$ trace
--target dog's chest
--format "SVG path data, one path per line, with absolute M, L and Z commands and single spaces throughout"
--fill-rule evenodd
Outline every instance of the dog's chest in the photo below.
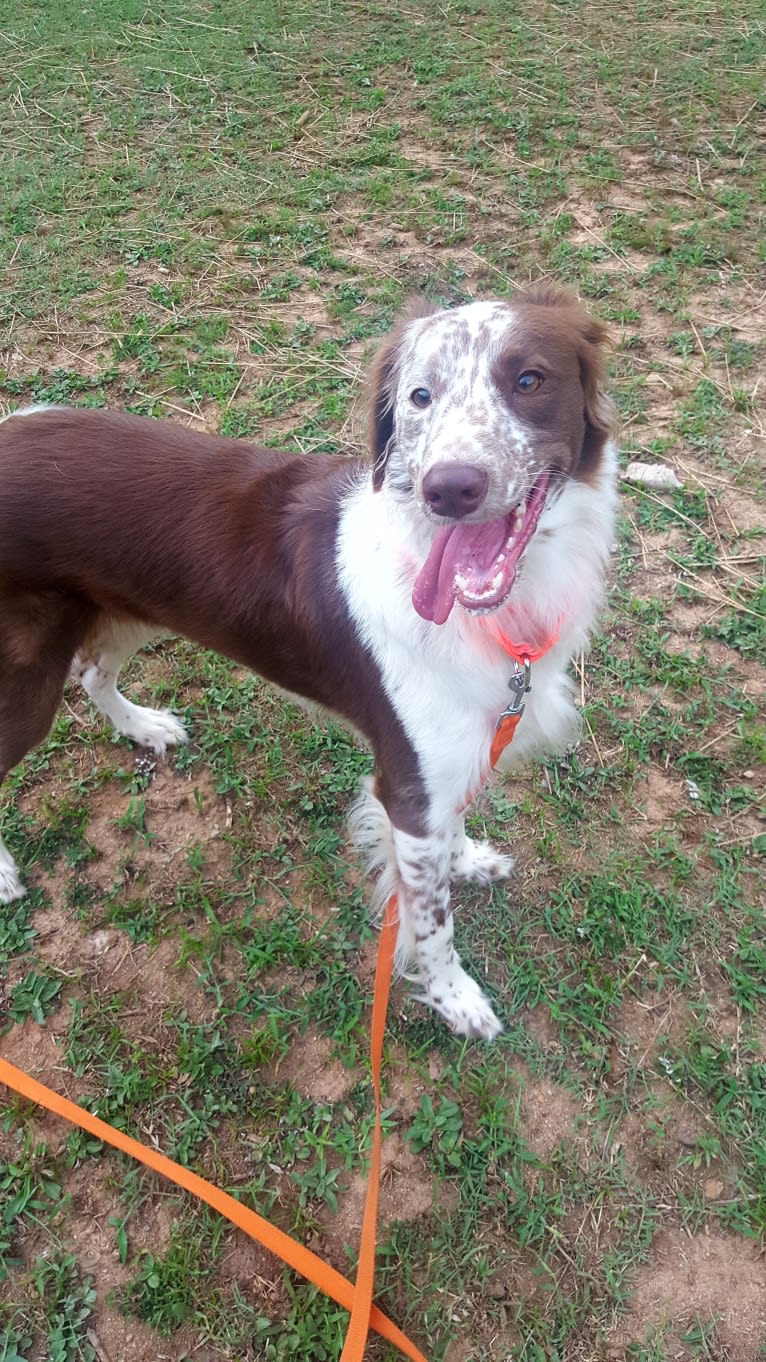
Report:
M 489 727 L 506 702 L 513 662 L 483 638 L 479 629 L 455 614 L 446 625 L 436 626 L 419 618 L 412 605 L 412 582 L 418 565 L 381 498 L 364 487 L 353 489 L 340 514 L 337 550 L 338 580 L 358 636 L 372 654 L 391 702 L 409 732 L 418 734 L 428 744 L 439 738 L 483 744 Z

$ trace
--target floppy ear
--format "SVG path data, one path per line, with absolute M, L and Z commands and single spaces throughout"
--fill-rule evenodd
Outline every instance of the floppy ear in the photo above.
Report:
M 375 358 L 370 374 L 370 441 L 373 460 L 373 487 L 377 492 L 382 486 L 394 431 L 394 414 L 393 409 L 398 383 L 400 356 L 400 335 L 395 330 L 387 339 Z
M 416 297 L 409 300 L 405 310 L 381 346 L 373 362 L 369 377 L 370 441 L 373 460 L 373 488 L 377 491 L 382 487 L 387 463 L 394 436 L 394 407 L 399 380 L 404 337 L 410 323 L 415 320 L 435 313 L 438 309 L 423 299 Z
M 597 469 L 605 443 L 614 434 L 616 426 L 615 408 L 605 391 L 606 355 L 611 345 L 609 334 L 605 325 L 589 315 L 572 290 L 551 281 L 541 281 L 524 290 L 521 301 L 529 305 L 559 309 L 562 323 L 573 330 L 577 344 L 581 382 L 584 394 L 584 411 L 585 430 L 578 463 L 573 474 L 585 480 Z
M 577 475 L 586 479 L 597 466 L 606 442 L 616 432 L 616 413 L 614 405 L 605 390 L 606 368 L 606 354 L 611 344 L 607 328 L 582 310 L 581 321 L 580 375 L 585 398 L 584 416 L 586 425 Z

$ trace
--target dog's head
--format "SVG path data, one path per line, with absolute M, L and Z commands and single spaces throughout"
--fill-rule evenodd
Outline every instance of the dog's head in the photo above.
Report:
M 511 302 L 479 302 L 444 312 L 417 303 L 405 314 L 383 345 L 373 368 L 371 413 L 374 487 L 379 490 L 386 481 L 394 495 L 413 506 L 433 528 L 432 545 L 412 595 L 415 607 L 424 617 L 442 623 L 456 598 L 470 611 L 495 610 L 509 595 L 520 556 L 534 533 L 545 503 L 567 477 L 587 481 L 597 476 L 602 454 L 613 427 L 613 409 L 603 391 L 606 332 L 567 291 L 538 285 Z

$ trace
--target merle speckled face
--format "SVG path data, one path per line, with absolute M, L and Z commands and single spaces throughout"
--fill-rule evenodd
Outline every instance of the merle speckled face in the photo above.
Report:
M 586 481 L 595 476 L 612 424 L 611 406 L 601 391 L 605 332 L 569 294 L 538 287 L 512 303 L 480 302 L 455 309 L 404 318 L 378 358 L 373 418 L 376 488 L 386 480 L 394 495 L 413 504 L 435 529 L 434 548 L 422 570 L 413 598 L 416 610 L 439 623 L 455 597 L 470 610 L 493 610 L 506 599 L 515 578 L 515 565 L 533 534 L 548 497 L 566 477 Z M 452 594 L 448 608 L 445 581 L 450 574 Z

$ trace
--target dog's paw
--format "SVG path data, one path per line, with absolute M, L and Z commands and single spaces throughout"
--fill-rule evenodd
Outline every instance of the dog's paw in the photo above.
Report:
M 120 726 L 118 731 L 139 745 L 150 749 L 160 756 L 164 756 L 169 746 L 186 743 L 188 739 L 187 731 L 181 722 L 168 710 L 158 710 L 132 705 L 131 712 Z
M 454 1033 L 468 1037 L 492 1040 L 502 1031 L 502 1026 L 481 989 L 459 965 L 454 964 L 446 975 L 433 979 L 418 999 L 432 1007 L 444 1020 Z
M 451 863 L 451 876 L 486 884 L 506 878 L 511 874 L 514 862 L 511 856 L 499 853 L 489 843 L 476 841 L 466 837 L 462 841 L 460 847 L 453 852 Z
M 0 903 L 8 904 L 22 897 L 26 891 L 24 886 L 19 878 L 15 864 L 10 856 L 4 849 L 0 847 Z

